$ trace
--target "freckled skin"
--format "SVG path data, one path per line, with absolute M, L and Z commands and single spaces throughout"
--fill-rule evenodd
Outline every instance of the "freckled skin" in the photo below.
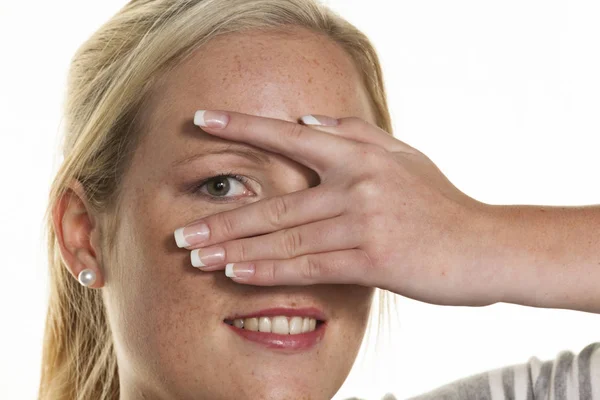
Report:
M 199 218 L 266 198 L 304 189 L 320 182 L 315 172 L 297 162 L 273 153 L 271 166 L 261 167 L 230 155 L 212 156 L 175 171 L 170 164 L 224 140 L 202 133 L 192 122 L 196 109 L 223 109 L 294 121 L 303 115 L 315 113 L 337 117 L 356 116 L 374 123 L 374 117 L 358 74 L 349 56 L 330 39 L 298 28 L 290 28 L 285 35 L 262 32 L 232 34 L 214 39 L 161 79 L 155 88 L 150 104 L 142 112 L 144 135 L 124 179 L 123 204 L 113 261 L 105 265 L 107 284 L 104 294 L 118 358 L 121 400 L 149 399 L 229 399 L 233 398 L 330 399 L 343 383 L 352 366 L 364 333 L 374 289 L 355 285 L 328 285 L 263 287 L 239 284 L 226 277 L 222 271 L 204 273 L 191 266 L 189 250 L 176 248 L 172 231 Z M 222 321 L 227 314 L 277 306 L 313 306 L 321 307 L 329 317 L 327 331 L 322 341 L 310 351 L 298 354 L 282 354 L 248 342 L 231 333 Z M 222 172 L 231 172 L 253 178 L 249 198 L 227 193 L 234 201 L 219 203 L 183 190 L 183 185 L 196 183 Z

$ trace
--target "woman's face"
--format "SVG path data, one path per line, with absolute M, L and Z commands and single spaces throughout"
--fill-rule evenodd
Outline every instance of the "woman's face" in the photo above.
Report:
M 374 289 L 356 285 L 329 285 L 262 287 L 236 283 L 225 276 L 224 271 L 204 272 L 191 266 L 189 250 L 177 248 L 173 231 L 202 217 L 242 206 L 267 198 L 306 189 L 319 183 L 319 176 L 307 167 L 280 155 L 262 150 L 271 163 L 265 164 L 232 153 L 206 154 L 230 145 L 249 148 L 245 143 L 228 141 L 206 134 L 193 124 L 194 112 L 199 109 L 222 109 L 297 122 L 300 116 L 313 113 L 337 117 L 356 116 L 375 123 L 367 96 L 349 56 L 329 39 L 295 28 L 293 35 L 277 35 L 272 33 L 232 34 L 214 39 L 163 78 L 155 88 L 149 106 L 142 111 L 143 136 L 123 183 L 122 211 L 113 262 L 106 266 L 106 285 L 104 294 L 117 352 L 122 399 L 226 399 L 239 398 L 318 399 L 331 398 L 347 377 L 359 349 L 366 325 Z M 237 335 L 224 321 L 227 316 L 249 314 L 272 307 L 302 308 L 315 306 L 326 315 L 324 334 L 320 341 L 308 349 L 292 351 L 266 347 Z M 193 192 L 190 187 L 219 173 L 233 173 L 249 178 L 246 184 L 229 177 L 229 191 L 215 190 L 215 180 Z M 192 155 L 207 155 L 182 164 L 176 164 Z

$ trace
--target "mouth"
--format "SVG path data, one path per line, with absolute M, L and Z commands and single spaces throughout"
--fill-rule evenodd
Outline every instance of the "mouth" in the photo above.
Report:
M 222 321 L 232 330 L 232 332 L 251 342 L 257 343 L 270 349 L 288 350 L 293 352 L 307 350 L 319 343 L 324 335 L 327 322 L 324 313 L 315 307 L 308 308 L 270 308 L 246 314 L 240 314 L 229 316 Z

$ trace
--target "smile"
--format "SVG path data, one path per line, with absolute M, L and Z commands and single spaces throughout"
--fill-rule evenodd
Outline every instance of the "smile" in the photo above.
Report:
M 235 333 L 245 339 L 273 349 L 285 349 L 293 351 L 298 351 L 310 349 L 320 341 L 325 333 L 326 323 L 323 313 L 315 308 L 304 308 L 300 309 L 288 308 L 272 308 L 245 315 L 238 315 L 226 318 L 223 322 Z

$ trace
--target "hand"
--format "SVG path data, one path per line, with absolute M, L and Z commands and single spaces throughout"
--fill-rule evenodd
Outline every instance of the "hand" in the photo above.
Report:
M 192 252 L 192 260 L 203 257 L 203 271 L 215 271 L 227 264 L 226 272 L 235 282 L 257 285 L 307 285 L 321 283 L 355 284 L 386 289 L 410 298 L 435 304 L 454 305 L 487 305 L 497 301 L 487 286 L 490 279 L 477 279 L 484 274 L 472 260 L 479 259 L 472 246 L 481 240 L 476 222 L 483 214 L 484 205 L 459 191 L 425 155 L 382 130 L 358 118 L 335 119 L 316 115 L 322 121 L 337 123 L 333 126 L 308 126 L 286 121 L 231 112 L 198 111 L 195 120 L 206 132 L 228 140 L 241 141 L 288 157 L 314 170 L 321 178 L 321 185 L 281 196 L 273 197 L 205 217 L 174 232 L 179 246 L 198 250 Z M 222 258 L 208 255 L 215 250 Z M 198 239 L 209 236 L 201 244 Z

